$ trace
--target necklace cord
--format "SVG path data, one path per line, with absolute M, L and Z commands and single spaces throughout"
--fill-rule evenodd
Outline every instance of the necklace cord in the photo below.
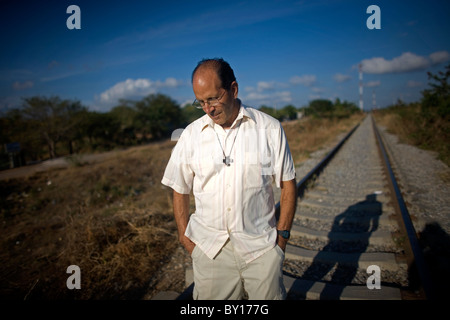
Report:
M 227 158 L 228 158 L 228 160 L 231 155 L 232 150 L 234 146 L 237 136 L 239 132 L 240 127 L 242 122 L 242 118 L 239 123 L 238 129 L 234 138 L 233 143 L 230 150 L 229 156 L 227 157 L 225 153 L 225 151 L 222 145 L 218 135 L 216 131 L 216 135 L 218 140 L 223 153 L 224 159 L 224 163 L 228 165 L 228 166 L 230 165 L 226 162 L 225 162 Z

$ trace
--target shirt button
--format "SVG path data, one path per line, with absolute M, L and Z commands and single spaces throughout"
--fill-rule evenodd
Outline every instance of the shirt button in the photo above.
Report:
M 231 208 L 227 208 L 227 211 L 231 211 Z

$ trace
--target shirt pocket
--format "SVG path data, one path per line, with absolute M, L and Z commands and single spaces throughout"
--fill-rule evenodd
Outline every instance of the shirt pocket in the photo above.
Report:
M 244 174 L 243 179 L 243 184 L 245 188 L 261 188 L 272 182 L 273 178 L 273 164 L 272 160 L 270 156 L 262 156 L 258 153 L 248 152 L 245 156 Z
M 199 193 L 211 193 L 217 191 L 217 177 L 218 175 L 217 166 L 214 159 L 213 160 L 212 154 L 208 156 L 194 158 L 191 164 L 194 174 L 194 181 L 193 186 L 194 192 Z

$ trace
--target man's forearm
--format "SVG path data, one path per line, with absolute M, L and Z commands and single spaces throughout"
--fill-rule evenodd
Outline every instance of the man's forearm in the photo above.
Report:
M 178 234 L 179 240 L 183 246 L 187 249 L 190 254 L 195 246 L 195 244 L 187 238 L 184 234 L 186 230 L 189 220 L 189 207 L 190 203 L 189 194 L 180 194 L 173 190 L 173 202 L 174 216 L 177 224 Z
M 280 210 L 280 214 L 277 226 L 278 230 L 291 230 L 293 220 L 295 213 L 297 201 L 297 195 L 296 180 L 294 179 L 289 181 L 283 181 L 281 184 Z M 279 236 L 278 239 L 278 243 L 284 251 L 287 241 Z

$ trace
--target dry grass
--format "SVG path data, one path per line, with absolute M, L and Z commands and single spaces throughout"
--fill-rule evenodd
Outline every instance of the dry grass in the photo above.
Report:
M 161 262 L 168 258 L 177 245 L 171 203 L 170 193 L 161 187 L 160 180 L 173 143 L 166 142 L 121 152 L 115 157 L 98 164 L 51 171 L 22 180 L 18 179 L 2 184 L 2 229 L 1 254 L 2 266 L 0 276 L 2 297 L 23 299 L 28 293 L 27 298 L 44 299 L 63 298 L 139 298 L 146 291 L 151 275 L 161 267 Z M 67 290 L 66 285 L 66 268 L 73 263 L 81 268 L 83 290 Z
M 361 121 L 364 115 L 362 114 L 356 114 L 348 118 L 337 120 L 339 119 L 316 118 L 318 119 L 308 118 L 298 121 L 294 121 L 283 125 L 294 161 L 297 164 L 301 163 L 309 158 L 310 154 L 326 145 L 333 143 L 338 135 L 342 133 L 347 132 L 360 121 Z
M 178 246 L 176 227 L 173 217 L 171 191 L 159 184 L 174 142 L 165 141 L 116 153 L 102 162 L 39 173 L 27 178 L 2 181 L 0 187 L 1 238 L 0 243 L 0 298 L 8 299 L 142 299 L 155 283 L 154 278 L 158 271 L 164 266 Z M 319 120 L 303 120 L 284 124 L 296 164 L 307 158 L 308 154 L 333 141 L 338 134 L 349 130 L 361 117 L 341 121 Z M 69 265 L 78 265 L 81 270 L 81 290 L 68 290 L 66 286 L 67 275 L 66 270 Z
M 421 109 L 421 105 L 416 103 L 405 106 L 397 106 L 381 110 L 373 113 L 376 121 L 387 129 L 387 131 L 397 136 L 400 142 L 436 152 L 438 158 L 450 167 L 450 147 L 449 143 L 450 133 L 450 123 L 448 115 L 444 116 L 438 114 L 433 110 L 425 112 Z
M 399 138 L 401 142 L 409 144 L 414 144 L 411 134 L 416 129 L 414 124 L 410 122 L 403 121 L 401 116 L 397 113 L 382 112 L 375 112 L 374 114 L 376 122 L 389 130 L 389 132 L 395 134 Z

